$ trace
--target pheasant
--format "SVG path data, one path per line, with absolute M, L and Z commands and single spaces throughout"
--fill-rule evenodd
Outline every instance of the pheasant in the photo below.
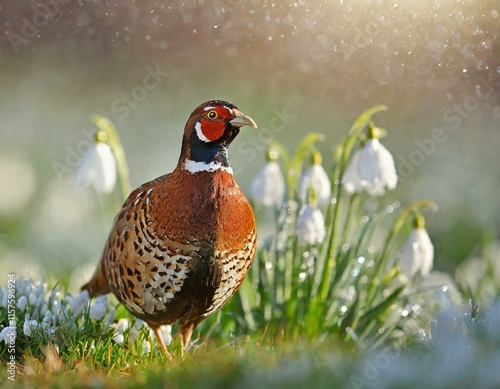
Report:
M 153 331 L 159 343 L 167 355 L 171 357 L 160 331 L 161 326 L 177 322 L 184 352 L 190 341 L 194 329 L 199 323 L 226 303 L 242 283 L 254 258 L 256 250 L 256 225 L 252 208 L 237 184 L 228 161 L 227 148 L 239 133 L 242 126 L 257 127 L 255 122 L 228 102 L 216 100 L 203 103 L 192 112 L 185 126 L 180 156 L 177 166 L 171 173 L 144 184 L 131 193 L 116 217 L 99 265 L 91 280 L 81 288 L 93 297 L 111 292 L 135 316 L 145 321 Z

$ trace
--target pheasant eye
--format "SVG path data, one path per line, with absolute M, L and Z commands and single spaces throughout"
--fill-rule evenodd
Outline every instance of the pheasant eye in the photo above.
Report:
M 207 117 L 212 120 L 217 118 L 218 117 L 218 113 L 214 110 L 212 110 L 208 112 Z

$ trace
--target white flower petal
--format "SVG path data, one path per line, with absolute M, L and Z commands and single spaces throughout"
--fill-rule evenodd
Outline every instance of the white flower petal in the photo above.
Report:
M 135 342 L 138 337 L 139 333 L 137 329 L 133 326 L 129 328 L 129 339 L 131 343 Z
M 94 302 L 90 308 L 89 313 L 90 318 L 93 320 L 102 320 L 104 317 L 107 311 L 107 303 L 108 299 L 107 295 L 103 295 L 105 296 L 100 296 L 95 299 Z
M 280 169 L 279 164 L 275 161 L 269 161 L 256 175 L 252 180 L 250 186 L 250 193 L 255 202 L 259 203 L 266 207 L 280 207 L 283 202 L 285 191 L 285 183 L 283 175 Z
M 37 305 L 38 300 L 38 296 L 34 293 L 36 292 L 31 292 L 28 297 L 29 303 L 31 306 L 36 307 Z
M 378 150 L 380 143 L 378 139 L 369 139 L 361 150 L 359 159 L 358 172 L 361 179 L 365 188 L 377 186 L 382 179 L 382 171 L 380 162 L 378 156 Z
M 17 303 L 17 307 L 19 308 L 21 312 L 24 312 L 28 303 L 28 300 L 26 296 L 21 296 L 18 301 Z
M 389 150 L 383 146 L 381 143 L 380 146 L 377 153 L 378 153 L 381 169 L 383 173 L 382 178 L 387 189 L 392 190 L 396 188 L 398 180 L 397 174 L 393 157 Z
M 31 335 L 31 329 L 30 324 L 28 319 L 26 319 L 23 325 L 23 330 L 24 334 L 26 337 L 30 337 Z M 29 315 L 27 315 L 28 317 L 29 319 Z
M 122 344 L 124 341 L 124 335 L 120 333 L 115 333 L 112 338 L 114 342 L 118 344 Z
M 347 165 L 342 178 L 342 184 L 347 192 L 351 194 L 359 193 L 363 190 L 363 185 L 360 177 L 358 171 L 359 170 L 358 165 L 359 167 L 360 150 L 357 150 L 352 156 Z
M 143 355 L 149 354 L 151 351 L 151 345 L 149 341 L 144 341 L 143 346 Z
M 328 175 L 325 170 L 321 165 L 314 164 L 307 169 L 301 176 L 299 183 L 299 194 L 303 204 L 307 204 L 308 192 L 310 185 L 313 189 L 316 196 L 318 207 L 322 208 L 328 206 L 331 200 L 331 184 Z
M 87 290 L 84 290 L 78 295 L 72 299 L 71 304 L 72 310 L 76 315 L 80 315 L 86 308 L 90 300 L 90 298 L 89 294 Z
M 44 315 L 43 321 L 42 322 L 47 324 L 51 324 L 53 316 L 51 311 L 49 310 L 47 310 Z
M 394 161 L 391 153 L 382 145 L 378 139 L 369 139 L 362 148 L 355 153 L 347 167 L 342 181 L 346 190 L 350 193 L 356 193 L 360 192 L 362 187 L 370 196 L 380 196 L 384 194 L 386 189 L 394 189 L 397 184 L 397 176 Z
M 0 333 L 0 342 L 3 341 L 7 344 L 14 344 L 17 336 L 16 327 L 5 327 Z
M 98 193 L 110 193 L 113 191 L 117 178 L 116 161 L 111 149 L 106 143 L 98 142 L 95 146 L 88 150 L 82 157 L 75 173 L 74 182 L 77 187 L 85 187 L 91 184 Z
M 161 327 L 161 331 L 164 342 L 166 346 L 169 346 L 172 341 L 172 326 L 170 325 L 165 325 Z
M 129 322 L 128 319 L 123 318 L 119 320 L 117 324 L 116 332 L 122 335 L 129 326 Z
M 309 205 L 305 205 L 302 209 L 299 215 L 296 228 L 296 232 L 299 243 L 305 245 L 312 245 L 320 243 L 324 240 L 326 234 L 324 218 L 322 212 L 316 207 Z
M 424 277 L 428 275 L 432 269 L 434 257 L 434 248 L 427 231 L 423 228 L 416 228 L 411 231 L 405 244 L 402 249 L 399 265 L 403 273 L 410 277 L 414 276 L 419 271 Z

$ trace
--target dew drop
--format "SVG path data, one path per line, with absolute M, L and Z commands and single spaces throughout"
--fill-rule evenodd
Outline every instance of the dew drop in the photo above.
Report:
M 357 260 L 359 264 L 363 264 L 365 261 L 365 257 L 361 256 L 357 258 Z
M 478 71 L 482 71 L 487 70 L 490 68 L 484 60 L 479 60 L 481 61 L 478 61 L 476 66 Z
M 145 38 L 146 41 L 151 41 L 151 36 L 150 35 L 146 35 Z
M 498 16 L 498 11 L 496 9 L 492 9 L 490 13 L 491 17 L 494 19 L 496 19 Z
M 407 317 L 409 313 L 408 310 L 404 309 L 401 313 L 402 318 L 403 317 Z

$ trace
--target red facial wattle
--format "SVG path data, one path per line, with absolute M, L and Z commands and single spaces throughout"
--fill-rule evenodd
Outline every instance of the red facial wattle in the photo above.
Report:
M 201 119 L 201 130 L 204 136 L 211 142 L 215 141 L 221 137 L 224 133 L 226 127 L 226 123 L 225 123 L 220 116 L 217 120 Z
M 201 130 L 204 136 L 208 141 L 212 142 L 218 139 L 223 135 L 226 128 L 226 124 L 224 119 L 228 119 L 232 118 L 232 115 L 226 107 L 219 106 L 217 107 L 209 108 L 204 115 L 201 121 Z

